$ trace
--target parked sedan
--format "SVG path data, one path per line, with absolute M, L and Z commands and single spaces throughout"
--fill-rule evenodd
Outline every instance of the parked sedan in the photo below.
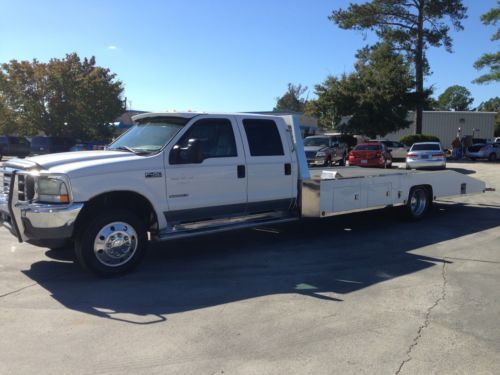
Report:
M 399 142 L 384 140 L 371 140 L 367 142 L 370 143 L 383 143 L 391 154 L 393 160 L 398 159 L 405 159 L 409 148 L 403 144 Z
M 379 142 L 380 143 L 374 143 L 358 144 L 349 154 L 349 166 L 373 167 L 377 167 L 390 168 L 392 165 L 392 157 L 390 153 L 384 144 Z
M 469 147 L 466 151 L 465 155 L 472 160 L 479 159 L 487 159 L 490 161 L 495 161 L 500 159 L 500 143 L 492 143 L 486 144 L 483 143 L 479 144 L 475 144 Z
M 446 169 L 446 156 L 439 142 L 423 142 L 413 144 L 408 153 L 406 157 L 406 169 L 429 168 Z

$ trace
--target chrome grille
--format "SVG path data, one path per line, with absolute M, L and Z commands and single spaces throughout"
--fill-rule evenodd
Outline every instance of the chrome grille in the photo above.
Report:
M 11 173 L 8 173 L 4 171 L 4 172 L 0 172 L 1 173 L 2 173 L 1 180 L 2 182 L 0 194 L 8 195 L 10 190 L 10 186 L 12 175 Z
M 35 194 L 34 179 L 32 176 L 21 173 L 16 173 L 18 200 L 21 201 L 29 201 L 33 199 Z M 4 168 L 0 170 L 0 195 L 8 196 L 10 191 L 10 186 L 13 176 L 14 170 Z

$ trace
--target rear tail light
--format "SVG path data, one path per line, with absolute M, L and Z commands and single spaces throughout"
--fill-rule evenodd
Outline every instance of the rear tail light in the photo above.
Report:
M 353 152 L 349 152 L 348 157 L 354 157 L 354 156 Z
M 415 153 L 407 153 L 406 156 L 409 157 L 414 157 L 418 155 Z

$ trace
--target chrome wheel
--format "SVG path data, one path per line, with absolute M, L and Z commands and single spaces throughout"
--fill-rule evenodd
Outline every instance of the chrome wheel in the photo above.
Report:
M 138 237 L 136 231 L 130 224 L 123 222 L 111 222 L 100 229 L 95 238 L 93 248 L 95 256 L 100 263 L 108 267 L 118 267 L 128 262 L 134 255 L 137 249 L 138 243 Z
M 422 189 L 417 189 L 413 191 L 413 192 L 410 199 L 410 208 L 411 214 L 415 217 L 419 217 L 423 215 L 427 207 L 427 196 L 426 192 Z

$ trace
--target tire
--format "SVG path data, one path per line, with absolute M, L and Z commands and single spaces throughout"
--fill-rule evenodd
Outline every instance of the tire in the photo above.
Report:
M 474 161 L 477 159 L 474 157 L 469 158 L 472 160 L 470 161 Z
M 491 162 L 495 162 L 497 159 L 496 153 L 491 153 L 488 158 L 489 161 Z
M 112 210 L 99 216 L 95 215 L 87 222 L 77 234 L 75 242 L 75 254 L 79 264 L 85 269 L 101 276 L 111 276 L 125 273 L 130 271 L 140 263 L 147 249 L 147 232 L 144 224 L 136 215 L 129 211 L 119 210 Z
M 431 206 L 431 198 L 428 190 L 420 186 L 415 187 L 411 188 L 406 206 L 406 210 L 408 218 L 414 221 L 422 219 L 426 214 Z
M 411 167 L 408 165 L 406 165 L 405 169 L 406 167 L 406 170 L 411 170 Z

